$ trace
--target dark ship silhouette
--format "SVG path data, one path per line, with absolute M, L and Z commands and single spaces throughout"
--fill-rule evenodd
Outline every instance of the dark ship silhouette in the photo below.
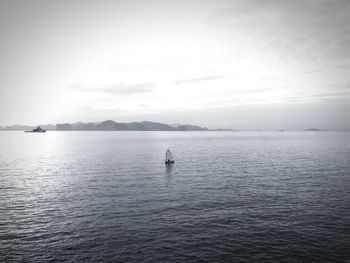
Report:
M 30 131 L 24 131 L 27 133 L 41 133 L 46 132 L 46 130 L 41 128 L 40 126 L 36 126 L 38 127 Z

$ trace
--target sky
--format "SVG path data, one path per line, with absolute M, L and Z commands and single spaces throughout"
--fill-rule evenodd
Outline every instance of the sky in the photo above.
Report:
M 165 0 L 84 1 L 72 0 L 0 0 L 0 125 L 24 124 L 31 125 L 82 121 L 91 122 L 113 119 L 118 122 L 126 122 L 147 120 L 168 123 L 194 124 L 214 128 L 251 129 L 298 129 L 315 128 L 350 131 L 350 1 L 344 0 L 184 0 L 169 1 Z

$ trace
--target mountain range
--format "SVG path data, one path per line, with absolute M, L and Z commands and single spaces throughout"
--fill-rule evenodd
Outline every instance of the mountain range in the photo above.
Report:
M 44 129 L 48 130 L 69 131 L 205 131 L 209 129 L 193 125 L 180 125 L 182 124 L 171 125 L 155 122 L 147 121 L 126 123 L 122 123 L 116 122 L 112 120 L 107 120 L 102 122 L 90 122 L 86 123 L 82 122 L 57 124 L 55 125 L 50 124 L 46 125 L 39 125 Z M 0 130 L 30 130 L 34 128 L 34 126 L 18 125 L 14 125 L 12 126 L 6 126 L 4 127 L 0 126 Z

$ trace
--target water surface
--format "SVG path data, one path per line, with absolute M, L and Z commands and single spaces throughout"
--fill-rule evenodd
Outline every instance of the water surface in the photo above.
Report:
M 0 262 L 36 262 L 59 261 L 80 262 L 99 261 L 132 262 L 252 262 L 350 262 L 350 133 L 329 132 L 49 132 L 42 134 L 15 132 L 0 132 Z M 164 153 L 170 146 L 176 161 L 173 167 L 164 167 Z

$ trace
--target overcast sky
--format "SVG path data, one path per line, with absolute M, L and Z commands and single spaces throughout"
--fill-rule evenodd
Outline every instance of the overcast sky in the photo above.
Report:
M 39 124 L 82 121 L 99 121 L 110 119 L 121 122 L 148 120 L 169 123 L 186 123 L 206 126 L 239 129 L 301 129 L 315 127 L 326 129 L 350 129 L 350 1 L 330 0 L 230 0 L 194 1 L 188 0 L 126 1 L 63 1 L 0 0 L 0 125 L 21 124 Z

